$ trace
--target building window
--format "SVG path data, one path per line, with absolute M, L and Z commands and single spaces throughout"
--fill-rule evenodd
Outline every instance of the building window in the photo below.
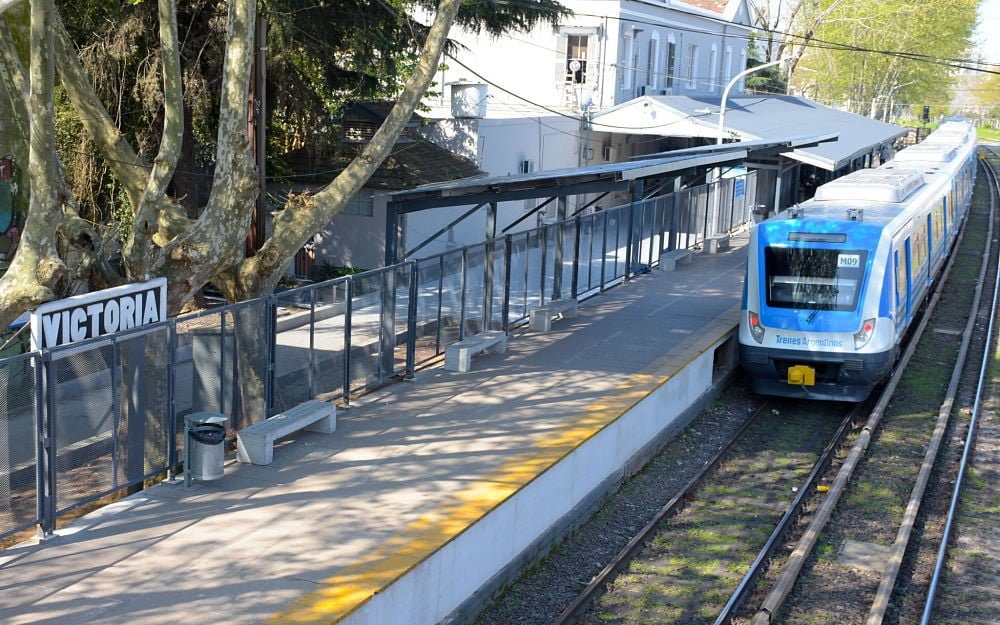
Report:
M 723 79 L 721 84 L 724 86 L 727 85 L 732 76 L 732 46 L 728 44 L 725 48 L 724 58 L 723 73 L 722 72 Z
M 717 87 L 718 71 L 718 51 L 717 47 L 714 43 L 711 47 L 710 60 L 710 75 L 708 88 L 710 92 L 715 92 Z
M 622 57 L 623 62 L 620 64 L 622 69 L 622 82 L 624 90 L 631 89 L 632 83 L 633 68 L 628 66 L 633 56 L 634 42 L 634 38 L 630 31 L 624 35 L 623 40 L 624 53 Z
M 565 83 L 582 84 L 586 83 L 587 67 L 589 56 L 588 44 L 589 40 L 589 35 L 567 35 L 567 42 L 566 66 L 565 75 Z
M 639 46 L 632 45 L 633 52 L 630 61 L 630 74 L 631 72 L 630 84 L 637 84 L 640 62 L 640 50 Z M 639 31 L 634 30 L 633 42 L 634 41 Z
M 348 215 L 372 217 L 374 213 L 373 206 L 373 196 L 366 193 L 359 193 L 350 199 L 345 206 L 342 213 Z
M 651 37 L 649 44 L 647 63 L 647 84 L 656 89 L 659 84 L 659 75 L 660 71 L 659 64 L 659 32 L 654 32 Z
M 668 88 L 672 88 L 674 84 L 674 78 L 676 70 L 676 44 L 673 35 L 669 35 L 666 50 L 666 73 L 665 86 Z
M 746 50 L 742 50 L 740 57 L 740 63 L 738 68 L 738 72 L 742 72 L 746 69 L 747 59 L 747 54 Z M 745 77 L 741 77 L 739 81 L 738 86 L 738 91 L 743 91 L 745 86 Z
M 699 46 L 691 43 L 688 47 L 687 70 L 686 74 L 687 80 L 686 89 L 695 89 L 697 86 L 697 75 L 696 75 L 698 64 Z

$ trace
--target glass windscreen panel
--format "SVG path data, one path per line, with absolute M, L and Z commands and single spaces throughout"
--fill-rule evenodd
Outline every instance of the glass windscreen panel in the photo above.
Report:
M 821 310 L 849 311 L 855 309 L 865 270 L 867 258 L 867 250 L 844 250 L 768 247 L 765 251 L 765 267 L 767 279 L 767 302 L 770 307 Z

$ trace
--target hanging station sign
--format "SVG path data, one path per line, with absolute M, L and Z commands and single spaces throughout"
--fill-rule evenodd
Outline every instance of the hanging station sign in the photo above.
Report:
M 47 349 L 160 322 L 166 320 L 167 303 L 166 278 L 157 278 L 146 282 L 121 286 L 46 303 L 38 307 L 31 315 L 31 350 Z

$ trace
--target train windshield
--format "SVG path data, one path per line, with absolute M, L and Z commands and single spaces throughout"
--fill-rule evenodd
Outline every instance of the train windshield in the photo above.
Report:
M 849 311 L 855 310 L 867 260 L 867 251 L 767 247 L 765 251 L 765 267 L 767 279 L 767 302 L 770 307 L 823 310 Z

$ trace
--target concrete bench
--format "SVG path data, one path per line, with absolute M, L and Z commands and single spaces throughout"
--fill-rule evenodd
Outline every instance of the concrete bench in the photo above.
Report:
M 689 264 L 692 259 L 692 254 L 690 250 L 684 249 L 675 249 L 661 254 L 659 260 L 659 269 L 668 272 L 676 270 L 678 264 Z
M 332 403 L 310 400 L 256 424 L 247 427 L 237 432 L 237 458 L 239 462 L 260 465 L 270 465 L 273 459 L 273 444 L 275 440 L 302 429 L 313 432 L 329 434 L 336 431 L 336 406 Z
M 529 311 L 529 329 L 533 331 L 546 332 L 551 331 L 553 321 L 556 317 L 560 317 L 564 319 L 577 317 L 577 302 L 575 298 L 554 300 L 541 307 L 533 309 Z
M 506 352 L 507 334 L 502 331 L 484 331 L 447 346 L 444 366 L 444 370 L 455 371 L 464 373 L 471 371 L 471 359 L 474 354 L 485 352 L 502 354 Z
M 704 242 L 703 251 L 708 254 L 715 254 L 729 247 L 730 243 L 730 235 L 727 234 L 723 235 L 718 235 L 707 238 Z

